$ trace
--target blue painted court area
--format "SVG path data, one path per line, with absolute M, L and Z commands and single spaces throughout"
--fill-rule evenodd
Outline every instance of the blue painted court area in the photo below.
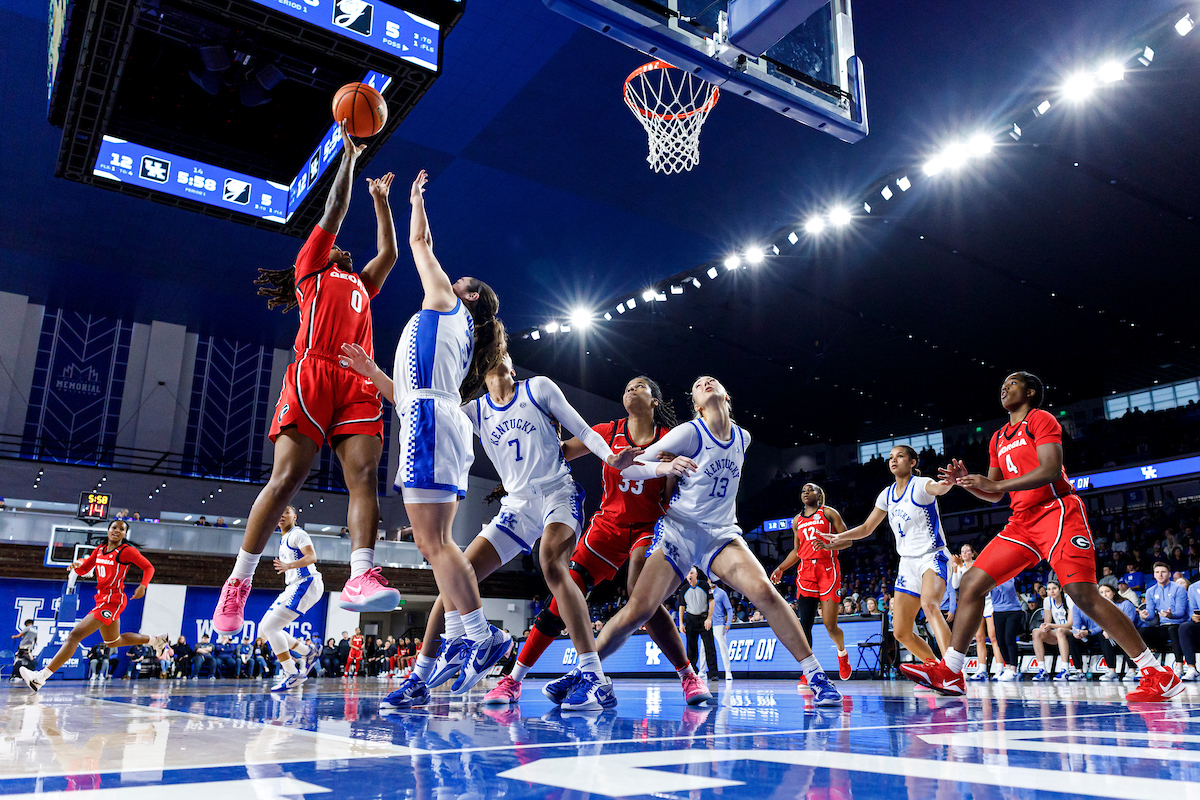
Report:
M 539 693 L 543 681 L 527 681 L 519 708 L 481 708 L 482 689 L 463 700 L 436 693 L 433 705 L 418 711 L 390 711 L 379 706 L 388 681 L 310 680 L 299 693 L 273 697 L 261 682 L 148 682 L 94 687 L 57 681 L 35 696 L 16 684 L 0 695 L 4 718 L 0 731 L 0 793 L 16 796 L 74 791 L 96 800 L 226 800 L 312 797 L 429 799 L 605 797 L 821 799 L 1115 797 L 1127 800 L 1196 797 L 1200 790 L 1200 691 L 1194 687 L 1173 704 L 1130 708 L 1121 700 L 1129 685 L 1084 684 L 972 686 L 967 700 L 942 698 L 899 683 L 856 681 L 840 685 L 846 695 L 842 708 L 818 708 L 790 681 L 747 680 L 721 686 L 714 706 L 689 709 L 674 681 L 618 680 L 619 706 L 607 712 L 563 714 Z

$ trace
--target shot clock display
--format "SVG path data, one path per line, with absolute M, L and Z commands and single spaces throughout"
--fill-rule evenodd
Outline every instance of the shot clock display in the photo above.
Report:
M 80 496 L 77 518 L 93 522 L 107 520 L 111 503 L 111 496 L 106 493 L 83 491 Z

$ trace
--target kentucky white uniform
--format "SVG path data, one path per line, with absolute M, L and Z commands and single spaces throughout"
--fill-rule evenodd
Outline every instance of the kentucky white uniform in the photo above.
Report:
M 321 575 L 313 564 L 299 568 L 287 570 L 284 575 L 287 586 L 272 605 L 271 610 L 284 609 L 294 612 L 296 616 L 302 615 L 319 601 L 324 593 L 323 580 Z M 305 530 L 299 527 L 293 527 L 281 536 L 278 557 L 281 562 L 290 563 L 297 561 L 304 557 L 303 548 L 313 546 L 313 542 Z
M 399 422 L 400 461 L 393 486 L 403 494 L 405 502 L 452 502 L 466 494 L 468 473 L 474 458 L 469 424 L 461 411 L 460 386 L 471 364 L 474 347 L 474 321 L 460 298 L 453 309 L 445 312 L 423 309 L 412 316 L 404 328 L 396 350 L 393 379 L 395 407 Z
M 959 589 L 962 577 L 971 567 L 967 566 L 955 566 L 952 573 L 950 584 L 956 593 Z M 985 596 L 984 619 L 988 619 L 992 617 L 994 613 L 994 608 L 990 590 Z
M 736 516 L 736 501 L 746 450 L 752 438 L 744 429 L 733 424 L 729 441 L 722 441 L 713 436 L 701 417 L 675 427 L 637 459 L 642 463 L 623 470 L 621 475 L 633 481 L 656 478 L 657 457 L 663 452 L 689 456 L 699 467 L 691 476 L 679 478 L 667 512 L 656 522 L 654 538 L 647 557 L 660 549 L 682 581 L 693 564 L 711 577 L 711 563 L 723 548 L 742 535 Z
M 495 548 L 503 564 L 522 552 L 528 553 L 550 523 L 562 523 L 573 529 L 577 537 L 581 533 L 584 493 L 574 480 L 564 456 L 551 416 L 603 460 L 613 453 L 601 435 L 592 430 L 566 399 L 557 385 L 544 376 L 516 382 L 512 400 L 498 407 L 488 393 L 462 408 L 495 467 L 508 494 L 501 501 L 501 509 L 480 534 Z
M 924 573 L 931 570 L 944 580 L 949 578 L 949 556 L 937 506 L 936 497 L 928 493 L 927 487 L 935 481 L 927 477 L 912 476 L 898 498 L 895 494 L 895 483 L 879 493 L 875 507 L 886 512 L 888 520 L 896 539 L 896 547 L 900 560 L 895 586 L 895 591 L 919 597 Z
M 1047 596 L 1043 602 L 1043 622 L 1059 625 L 1065 625 L 1069 623 L 1070 619 L 1070 612 L 1074 604 L 1068 595 L 1063 592 L 1060 596 L 1060 604 L 1055 604 L 1051 597 Z

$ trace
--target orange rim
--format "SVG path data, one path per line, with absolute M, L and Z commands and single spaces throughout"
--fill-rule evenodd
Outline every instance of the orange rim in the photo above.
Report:
M 719 87 L 713 86 L 711 97 L 705 104 L 691 111 L 675 114 L 659 114 L 643 108 L 638 104 L 630 102 L 631 108 L 641 115 L 670 121 L 674 120 L 685 119 L 697 113 L 710 111 L 719 98 Z M 636 69 L 628 76 L 624 83 L 624 95 L 628 102 L 630 95 L 630 83 L 636 78 L 649 71 L 661 69 L 678 69 L 663 60 L 655 60 Z

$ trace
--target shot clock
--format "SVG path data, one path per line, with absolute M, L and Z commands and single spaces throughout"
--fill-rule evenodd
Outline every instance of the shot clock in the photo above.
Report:
M 77 517 L 92 524 L 108 519 L 111 502 L 111 496 L 107 493 L 83 491 L 80 496 Z

